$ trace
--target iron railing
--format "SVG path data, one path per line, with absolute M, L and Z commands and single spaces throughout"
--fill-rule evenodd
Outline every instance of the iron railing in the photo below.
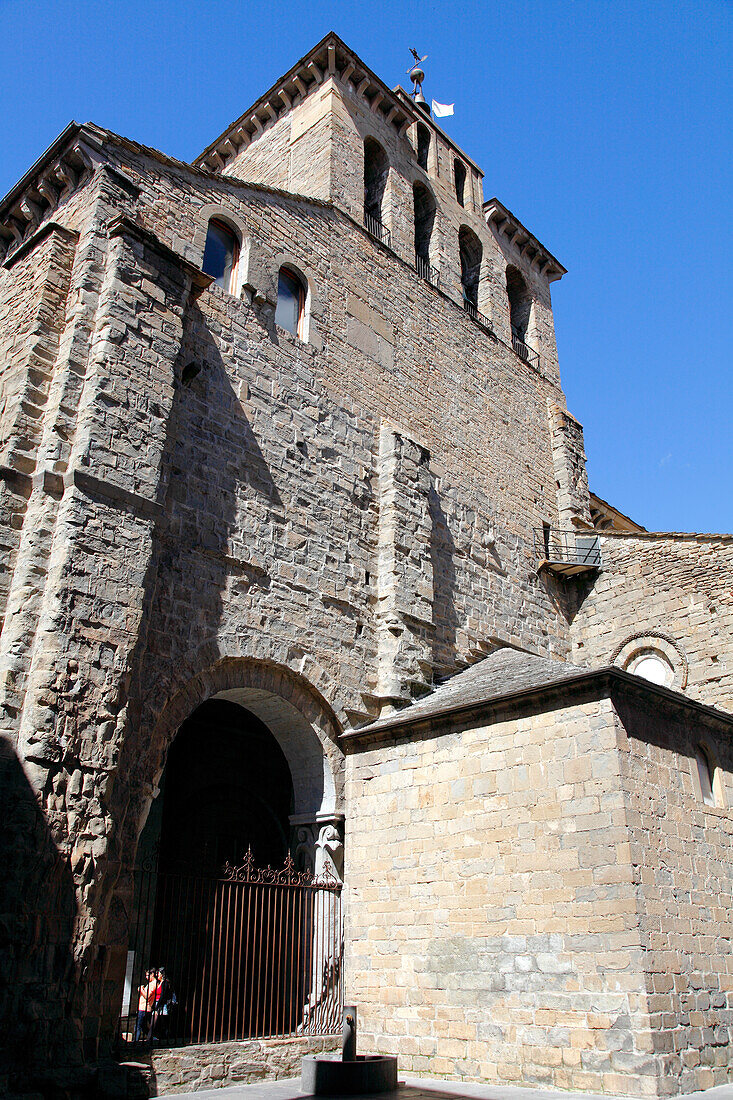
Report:
M 515 352 L 522 360 L 535 367 L 539 367 L 540 362 L 540 358 L 539 354 L 527 345 L 517 331 L 512 326 L 512 346 Z
M 539 560 L 555 565 L 587 569 L 592 568 L 601 568 L 602 562 L 599 536 L 590 531 L 570 530 L 560 530 L 547 525 L 534 531 L 535 553 Z
M 464 297 L 463 302 L 463 307 L 465 312 L 484 327 L 493 333 L 493 327 L 491 322 L 488 317 L 481 313 L 475 305 L 468 299 Z
M 415 267 L 419 276 L 435 287 L 439 287 L 440 279 L 440 274 L 438 269 L 430 265 L 430 260 L 416 253 L 415 258 Z
M 289 855 L 282 870 L 257 869 L 250 852 L 239 867 L 226 866 L 221 877 L 165 872 L 149 868 L 138 873 L 134 917 L 120 1027 L 121 1044 L 155 1041 L 164 1047 L 241 1039 L 326 1034 L 339 1030 L 342 1005 L 343 942 L 340 883 L 331 875 L 297 871 Z M 138 1026 L 138 997 L 150 968 L 164 967 L 176 1004 L 152 1014 Z
M 365 211 L 364 214 L 364 225 L 368 233 L 375 238 L 391 249 L 391 233 L 384 225 L 380 219 Z

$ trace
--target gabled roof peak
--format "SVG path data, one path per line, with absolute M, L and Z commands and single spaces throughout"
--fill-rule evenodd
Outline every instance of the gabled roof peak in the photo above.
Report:
M 383 118 L 400 134 L 404 134 L 412 123 L 419 120 L 430 126 L 482 176 L 481 170 L 433 121 L 427 114 L 416 106 L 409 94 L 400 87 L 391 90 L 332 30 L 201 153 L 192 163 L 196 166 L 219 172 L 240 149 L 245 148 L 267 128 L 304 100 L 331 75 L 351 87 L 356 95 L 364 99 L 369 109 Z

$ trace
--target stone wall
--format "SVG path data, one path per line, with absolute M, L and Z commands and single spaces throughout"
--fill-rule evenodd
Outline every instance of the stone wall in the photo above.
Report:
M 434 725 L 356 751 L 347 757 L 349 824 L 347 838 L 348 948 L 347 998 L 360 1005 L 364 1046 L 399 1055 L 403 1070 L 451 1077 L 635 1095 L 670 1095 L 728 1082 L 731 1033 L 731 925 L 726 906 L 733 871 L 728 806 L 733 789 L 732 758 L 726 735 L 705 720 L 664 703 L 616 696 L 564 705 L 558 700 L 515 717 L 500 712 L 491 724 Z M 720 801 L 716 807 L 704 806 L 695 776 L 694 747 L 701 734 L 718 754 Z
M 613 709 L 607 700 L 554 706 L 546 712 L 497 719 L 495 723 L 419 732 L 357 751 L 347 757 L 349 828 L 347 835 L 347 998 L 360 1005 L 362 1048 L 399 1054 L 402 1070 L 449 1077 L 655 1096 L 656 1068 L 649 1024 L 644 970 Z
M 227 161 L 224 175 L 330 200 L 361 225 L 364 211 L 364 139 L 370 135 L 384 148 L 390 165 L 382 207 L 382 220 L 390 235 L 391 248 L 411 266 L 415 264 L 413 183 L 424 184 L 437 203 L 430 247 L 430 262 L 440 273 L 440 288 L 462 304 L 461 273 L 458 240 L 460 226 L 469 226 L 483 247 L 478 307 L 505 343 L 511 343 L 505 268 L 509 262 L 521 268 L 530 288 L 533 301 L 530 344 L 541 354 L 542 370 L 556 382 L 559 377 L 548 279 L 529 264 L 521 249 L 500 238 L 488 228 L 482 210 L 482 179 L 477 169 L 457 149 L 426 114 L 419 123 L 430 131 L 431 143 L 426 170 L 417 163 L 415 123 L 398 131 L 348 82 L 334 75 L 311 87 L 307 95 Z M 455 194 L 454 161 L 457 155 L 465 164 L 467 175 L 464 204 L 459 203 Z
M 436 599 L 436 619 L 446 620 L 447 634 L 438 631 L 435 645 L 440 667 L 456 667 L 451 650 L 464 660 L 490 637 L 543 638 L 548 615 L 555 620 L 549 648 L 563 653 L 565 626 L 534 569 L 532 529 L 555 516 L 555 474 L 543 401 L 560 392 L 415 275 L 414 271 L 373 243 L 364 233 L 325 208 L 257 193 L 224 180 L 206 185 L 181 173 L 165 173 L 156 184 L 155 165 L 133 156 L 125 166 L 145 192 L 139 215 L 146 225 L 196 263 L 202 261 L 203 239 L 198 211 L 216 200 L 239 219 L 248 238 L 257 242 L 261 265 L 276 273 L 278 258 L 284 254 L 308 276 L 317 304 L 314 340 L 305 345 L 273 329 L 267 287 L 261 308 L 213 289 L 199 302 L 199 309 L 225 302 L 227 323 L 232 330 L 223 357 L 235 374 L 243 372 L 234 348 L 247 339 L 250 363 L 257 347 L 265 359 L 298 366 L 335 405 L 347 405 L 361 424 L 371 422 L 370 455 L 362 461 L 365 470 L 375 462 L 381 420 L 395 424 L 430 450 L 437 493 L 436 541 L 434 552 L 444 557 L 442 593 Z M 170 193 L 177 190 L 180 200 L 177 219 L 170 218 Z M 508 576 L 519 576 L 521 591 L 509 592 Z M 332 256 L 341 257 L 338 271 L 331 266 Z M 363 285 L 371 285 L 368 303 L 363 296 Z M 274 421 L 284 413 L 272 409 Z
M 275 1040 L 256 1040 L 155 1051 L 144 1062 L 149 1065 L 150 1097 L 254 1083 L 264 1080 L 292 1079 L 300 1076 L 302 1058 L 307 1055 L 340 1050 L 340 1036 Z
M 389 591 L 391 563 L 378 552 L 380 517 L 388 527 L 389 491 L 380 494 L 380 435 L 385 421 L 398 433 L 406 452 L 431 455 L 415 465 L 422 502 L 414 518 L 406 479 L 392 537 L 398 560 L 419 526 L 422 562 L 439 576 L 428 610 L 407 605 L 431 600 L 415 562 L 400 581 L 400 616 L 417 611 L 419 645 L 398 646 L 391 662 L 404 696 L 430 683 L 433 666 L 448 672 L 504 637 L 565 653 L 566 625 L 533 568 L 530 533 L 534 514 L 552 511 L 554 471 L 545 408 L 560 390 L 506 348 L 345 217 L 328 207 L 211 178 L 109 138 L 110 160 L 55 210 L 60 225 L 79 236 L 65 306 L 59 298 L 53 328 L 57 351 L 32 456 L 37 470 L 23 523 L 9 600 L 12 610 L 1 642 L 3 725 L 46 816 L 51 842 L 74 876 L 76 928 L 56 1007 L 90 1060 L 113 1035 L 124 966 L 135 844 L 175 730 L 159 724 L 168 704 L 186 695 L 187 686 L 226 661 L 259 661 L 303 679 L 333 729 L 364 720 L 379 708 L 379 648 L 389 627 L 375 615 L 378 593 Z M 198 275 L 211 207 L 225 208 L 253 246 L 253 290 L 234 297 Z M 274 326 L 273 289 L 283 256 L 303 270 L 310 282 L 310 340 L 303 342 Z M 54 272 L 40 237 L 34 251 L 40 284 Z M 33 1048 L 42 1059 L 53 1044 L 38 1041 Z
M 604 533 L 601 538 L 603 569 L 592 585 L 580 591 L 579 608 L 572 622 L 573 661 L 595 665 L 627 662 L 635 652 L 648 648 L 661 650 L 675 671 L 672 686 L 698 700 L 729 710 L 733 709 L 733 537 L 729 535 L 685 535 L 667 534 L 613 535 Z
M 441 199 L 437 243 L 446 277 L 439 290 L 417 276 L 411 252 L 412 182 L 420 176 L 408 137 L 392 131 L 393 175 L 390 198 L 396 250 L 378 245 L 348 211 L 189 168 L 102 131 L 93 131 L 97 166 L 58 199 L 55 228 L 26 241 L 3 274 L 2 302 L 19 305 L 21 344 L 10 337 L 3 366 L 8 452 L 8 615 L 0 643 L 0 724 L 8 763 L 2 778 L 17 813 L 4 835 L 3 926 L 13 930 L 5 1006 L 11 1052 L 26 1059 L 98 1057 L 114 1034 L 124 971 L 136 844 L 177 727 L 198 703 L 222 690 L 269 691 L 293 702 L 336 761 L 338 732 L 420 692 L 502 641 L 560 657 L 569 654 L 569 631 L 557 585 L 537 575 L 532 529 L 558 520 L 557 481 L 564 478 L 560 507 L 583 508 L 582 439 L 566 415 L 554 357 L 548 283 L 535 279 L 536 306 L 552 352 L 536 369 L 514 353 L 507 340 L 506 263 L 508 256 L 478 215 L 478 175 L 466 210 L 455 199 L 442 145 L 425 178 Z M 397 1031 L 413 1069 L 495 1077 L 520 1065 L 539 1082 L 613 1085 L 633 1069 L 648 1081 L 644 983 L 625 868 L 628 861 L 610 708 L 591 704 L 555 714 L 406 745 L 387 745 L 352 762 L 353 942 L 360 961 L 371 962 L 370 921 L 380 919 L 394 937 L 354 991 L 377 1011 L 376 981 L 397 1006 Z M 698 577 L 704 618 L 653 558 L 619 613 L 623 553 L 581 605 L 575 623 L 579 658 L 599 661 L 644 598 L 662 591 L 683 636 L 714 622 L 706 581 Z M 464 312 L 457 283 L 457 230 L 467 218 L 485 245 L 484 293 L 498 336 Z M 200 273 L 208 220 L 219 212 L 242 234 L 241 280 L 228 294 Z M 327 112 L 297 138 L 297 156 L 339 128 L 356 149 L 371 119 L 360 105 L 325 87 Z M 299 340 L 274 324 L 278 268 L 296 266 L 308 284 L 307 340 Z M 282 184 L 292 136 L 278 121 L 258 172 Z M 442 925 L 431 947 L 413 923 L 416 893 Z M 361 164 L 340 176 L 338 140 L 330 153 L 335 178 L 356 188 Z M 610 916 L 589 928 L 589 913 L 600 889 Z M 534 887 L 526 875 L 548 861 L 556 870 Z M 611 814 L 613 828 L 598 832 L 598 815 Z M 407 1001 L 414 977 L 425 1000 Z M 445 1004 L 462 1019 L 444 1028 Z M 721 580 L 715 608 L 730 606 Z M 476 948 L 473 924 L 488 938 Z
M 692 1092 L 732 1082 L 730 1054 L 733 1037 L 733 930 L 729 902 L 733 885 L 733 823 L 729 812 L 733 795 L 733 755 L 728 728 L 675 713 L 660 700 L 643 702 L 619 699 L 616 703 L 621 729 L 621 778 L 626 804 L 632 875 L 638 897 L 640 937 L 644 948 L 649 1017 L 661 1074 L 667 1092 Z M 695 762 L 695 749 L 702 740 L 718 765 L 715 806 L 703 803 Z
M 48 223 L 32 247 L 27 246 L 14 256 L 10 270 L 0 274 L 0 479 L 0 515 L 2 519 L 2 560 L 0 564 L 0 617 L 4 616 L 6 599 L 36 465 L 36 453 L 43 424 L 43 411 L 47 400 L 65 315 L 71 268 L 76 242 L 76 234 L 53 223 Z

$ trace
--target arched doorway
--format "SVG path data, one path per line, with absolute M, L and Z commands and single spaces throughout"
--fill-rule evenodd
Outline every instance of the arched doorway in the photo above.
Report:
M 338 811 L 331 745 L 324 745 L 323 732 L 294 702 L 263 687 L 226 687 L 198 706 L 180 726 L 169 747 L 162 777 L 138 845 L 135 901 L 128 958 L 127 1002 L 122 1031 L 127 1040 L 154 1038 L 172 1045 L 243 1038 L 317 1033 L 334 1027 L 340 1003 L 342 937 L 341 930 L 342 819 Z M 178 1003 L 135 1028 L 138 993 L 149 967 L 163 967 Z
M 211 699 L 200 706 L 182 726 L 170 747 L 158 797 L 160 822 L 149 818 L 141 847 L 149 850 L 159 837 L 158 869 L 167 873 L 219 874 L 226 863 L 238 864 L 250 848 L 258 865 L 282 866 L 289 848 L 289 819 L 292 813 L 292 780 L 286 758 L 269 729 L 253 714 L 237 704 L 221 699 Z

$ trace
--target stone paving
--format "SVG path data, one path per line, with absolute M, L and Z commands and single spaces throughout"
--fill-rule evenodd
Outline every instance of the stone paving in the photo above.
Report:
M 529 1088 L 407 1077 L 400 1076 L 400 1083 L 397 1092 L 380 1094 L 380 1100 L 454 1100 L 459 1097 L 468 1100 L 622 1100 L 609 1094 L 603 1094 Z M 187 1093 L 163 1094 L 179 1098 L 194 1097 L 198 1100 L 300 1100 L 305 1095 L 300 1090 L 300 1078 L 290 1080 L 269 1082 Z M 690 1093 L 678 1096 L 677 1100 L 733 1100 L 733 1085 L 723 1085 L 701 1092 Z M 364 1100 L 353 1097 L 349 1100 Z

